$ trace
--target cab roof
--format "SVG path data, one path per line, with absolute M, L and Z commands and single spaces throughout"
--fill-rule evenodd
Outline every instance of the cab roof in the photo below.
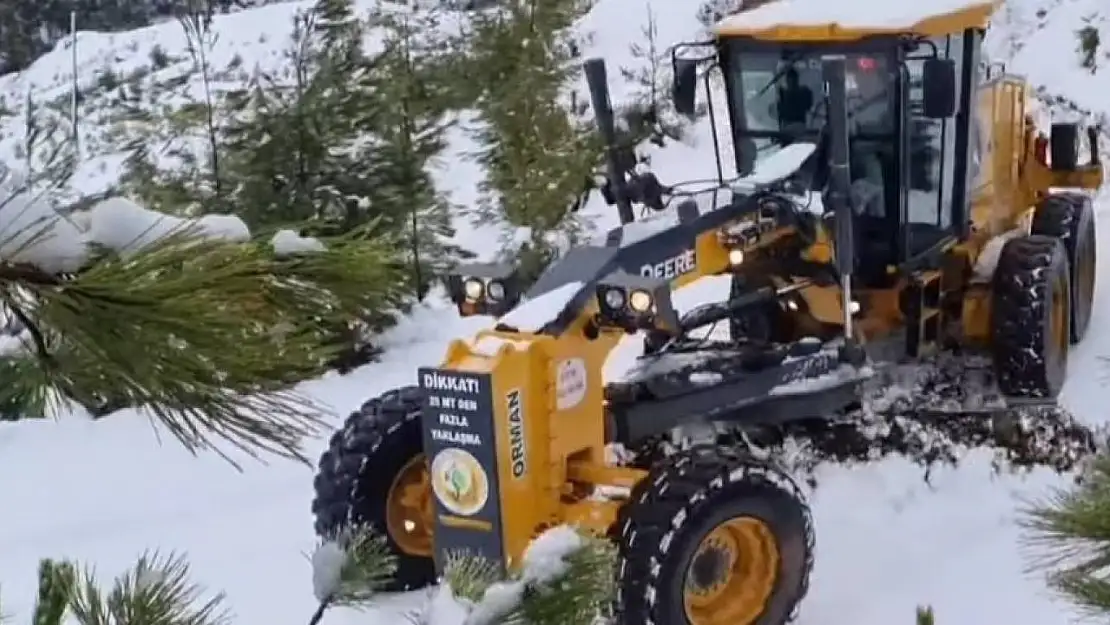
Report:
M 756 8 L 727 17 L 716 24 L 712 31 L 718 37 L 743 36 L 772 41 L 851 41 L 874 35 L 911 33 L 932 37 L 956 33 L 969 28 L 986 28 L 990 17 L 1004 0 L 773 0 Z

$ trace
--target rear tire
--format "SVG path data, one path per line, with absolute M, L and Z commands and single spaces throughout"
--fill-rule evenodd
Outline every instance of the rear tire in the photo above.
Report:
M 675 454 L 657 464 L 633 491 L 631 500 L 621 512 L 618 542 L 618 591 L 616 608 L 620 625 L 714 625 L 725 622 L 733 625 L 778 624 L 792 621 L 807 590 L 814 557 L 814 535 L 812 517 L 799 488 L 786 474 L 771 465 L 723 447 L 699 446 Z
M 346 527 L 367 525 L 386 538 L 389 549 L 396 556 L 397 568 L 393 581 L 383 590 L 396 591 L 420 589 L 436 582 L 436 571 L 430 548 L 431 533 L 430 524 L 421 525 L 418 518 L 412 521 L 412 536 L 404 536 L 395 521 L 390 528 L 390 508 L 396 509 L 397 478 L 421 469 L 426 472 L 426 463 L 423 458 L 421 417 L 422 397 L 419 387 L 412 386 L 394 390 L 368 401 L 349 416 L 342 428 L 335 432 L 320 459 L 314 485 L 315 496 L 312 502 L 316 535 L 328 539 Z M 425 539 L 429 542 L 428 552 L 410 545 Z M 426 530 L 427 536 L 417 535 Z
M 1042 235 L 1031 235 L 1012 239 L 1003 246 L 994 275 L 991 313 L 992 353 L 999 390 L 1005 395 L 1013 397 L 1051 399 L 1057 398 L 1065 382 L 1070 342 L 1070 276 L 1066 250 L 1060 240 Z
M 1036 208 L 1031 226 L 1032 234 L 1049 236 L 1059 239 L 1065 246 L 1069 263 L 1071 283 L 1071 322 L 1070 339 L 1073 345 L 1079 343 L 1087 332 L 1092 314 L 1097 265 L 1096 235 L 1094 211 L 1091 200 L 1088 196 L 1077 193 L 1058 193 L 1047 196 Z

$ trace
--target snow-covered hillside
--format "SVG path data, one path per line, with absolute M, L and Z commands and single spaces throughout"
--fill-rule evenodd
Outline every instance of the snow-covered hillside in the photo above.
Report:
M 247 461 L 241 474 L 213 455 L 192 457 L 171 441 L 161 440 L 145 419 L 125 411 L 94 423 L 76 415 L 53 422 L 0 423 L 0 581 L 5 612 L 24 623 L 34 602 L 35 568 L 41 557 L 66 556 L 94 565 L 103 578 L 124 570 L 142 550 L 154 547 L 187 552 L 197 577 L 213 589 L 225 590 L 238 623 L 304 623 L 315 608 L 307 553 L 314 544 L 309 506 L 313 470 L 288 462 L 261 465 Z M 1047 595 L 1040 579 L 1025 575 L 1012 515 L 1018 498 L 1033 496 L 1063 479 L 1040 471 L 1026 478 L 992 477 L 987 455 L 973 455 L 961 469 L 936 471 L 927 486 L 919 469 L 895 459 L 862 468 L 824 468 L 813 502 L 819 540 L 815 576 L 799 622 L 810 625 L 889 625 L 908 622 L 916 605 L 931 602 L 944 625 L 980 625 L 993 622 L 1063 625 L 1072 621 L 1069 609 Z M 1015 72 L 1025 73 L 1046 90 L 1097 111 L 1110 113 L 1110 59 L 1096 75 L 1078 67 L 1076 31 L 1098 12 L 1104 41 L 1110 41 L 1110 13 L 1103 0 L 1012 0 L 991 36 L 991 50 Z M 384 360 L 343 377 L 333 375 L 304 384 L 304 389 L 344 414 L 372 395 L 414 381 L 416 367 L 438 362 L 448 341 L 486 326 L 488 318 L 459 319 L 447 303 L 435 298 L 387 334 Z M 79 80 L 93 85 L 104 67 L 122 75 L 148 64 L 156 44 L 175 61 L 161 72 L 181 72 L 190 65 L 179 25 L 168 24 L 118 35 L 80 34 Z M 294 12 L 304 2 L 276 5 L 218 18 L 217 64 L 225 68 L 241 57 L 241 68 L 277 63 Z M 0 160 L 14 154 L 22 122 L 18 110 L 29 89 L 42 100 L 67 97 L 69 53 L 62 45 L 23 74 L 0 79 L 0 93 L 15 115 L 0 118 Z M 1074 351 L 1064 403 L 1088 422 L 1105 422 L 1103 355 L 1110 355 L 1110 329 L 1096 320 L 1086 341 Z M 649 0 L 602 0 L 582 27 L 594 31 L 591 53 L 603 54 L 615 64 L 626 62 Z M 111 106 L 86 100 L 83 129 L 88 160 L 77 181 L 84 191 L 97 191 L 118 172 L 121 157 L 107 136 Z M 706 129 L 698 128 L 687 145 L 673 146 L 653 154 L 653 167 L 664 181 L 712 176 L 714 162 Z M 472 199 L 480 174 L 465 157 L 470 147 L 459 130 L 438 180 L 460 204 Z M 663 43 L 696 36 L 695 3 L 654 1 Z M 335 612 L 324 622 L 393 625 L 412 599 L 399 596 L 372 613 Z M 705 280 L 675 294 L 678 308 L 687 308 L 725 290 L 722 280 Z M 1099 239 L 1110 242 L 1110 194 L 1099 201 Z M 461 235 L 477 251 L 494 247 L 489 233 L 471 227 Z M 606 375 L 617 375 L 628 366 L 635 347 L 630 343 L 607 364 Z M 1110 288 L 1096 292 L 1096 318 L 1110 318 Z M 595 201 L 587 209 L 603 226 L 616 221 L 610 209 Z M 316 440 L 308 451 L 314 456 L 324 444 Z M 1110 263 L 1104 254 L 1101 270 L 1106 278 Z

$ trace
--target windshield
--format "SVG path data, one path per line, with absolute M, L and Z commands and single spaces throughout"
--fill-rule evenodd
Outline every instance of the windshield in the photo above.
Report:
M 828 113 L 823 94 L 822 57 L 828 50 L 789 48 L 754 50 L 737 47 L 730 54 L 728 75 L 734 105 L 738 147 L 742 152 L 739 162 L 748 166 L 777 148 L 798 141 L 818 141 Z M 886 55 L 877 53 L 848 53 L 847 57 L 847 80 L 846 85 L 850 140 L 884 140 L 894 136 L 894 90 L 896 76 Z

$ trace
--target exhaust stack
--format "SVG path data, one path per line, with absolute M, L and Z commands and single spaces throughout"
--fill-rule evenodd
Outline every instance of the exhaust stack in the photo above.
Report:
M 605 146 L 607 171 L 609 183 L 618 211 L 621 223 L 626 224 L 634 221 L 634 213 L 624 170 L 621 168 L 618 150 L 614 117 L 609 94 L 606 65 L 602 58 L 592 58 L 583 64 L 599 134 Z

